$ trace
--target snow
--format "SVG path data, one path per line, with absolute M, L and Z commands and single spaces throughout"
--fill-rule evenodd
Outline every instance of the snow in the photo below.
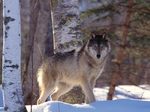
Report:
M 3 112 L 3 107 L 2 109 L 3 105 L 3 97 L 2 90 L 2 86 L 0 84 L 0 112 Z
M 94 88 L 94 94 L 96 98 L 97 101 L 90 104 L 84 104 L 86 103 L 80 104 L 70 104 L 59 101 L 52 101 L 46 102 L 42 104 L 38 105 L 33 105 L 32 110 L 33 108 L 32 112 L 150 112 L 150 85 L 142 85 L 138 86 L 128 85 L 122 85 L 124 86 L 120 86 L 116 87 L 116 91 L 115 93 L 114 100 L 112 101 L 106 101 L 106 97 L 108 92 L 108 87 L 98 88 Z M 27 108 L 28 112 L 30 112 L 30 107 L 32 107 L 28 105 Z M 0 101 L 1 101 L 2 101 L 1 97 L 0 95 Z M 1 110 L 0 108 L 0 112 L 4 112 Z M 1 91 L 0 90 L 0 94 L 1 96 Z M 1 106 L 3 104 L 1 104 L 0 105 Z
M 108 92 L 108 87 L 100 88 L 94 88 L 94 94 L 97 100 L 97 101 L 90 104 L 70 104 L 59 101 L 52 101 L 46 102 L 40 105 L 34 105 L 33 108 L 33 112 L 101 112 L 99 111 L 104 112 L 150 112 L 150 86 L 148 85 L 134 86 L 130 85 L 126 85 L 124 86 L 118 86 L 116 89 L 115 95 L 113 101 L 106 101 L 106 97 Z M 28 111 L 30 112 L 30 106 L 27 106 Z
M 123 100 L 106 101 L 97 101 L 93 103 L 89 104 L 69 104 L 57 101 L 50 101 L 42 104 L 38 106 L 33 106 L 33 112 L 101 112 L 99 111 L 104 112 L 150 112 L 150 102 L 146 101 L 129 100 L 125 99 Z
M 3 105 L 3 98 L 2 95 L 3 97 L 2 93 L 1 89 L 2 91 L 2 86 L 0 84 L 0 107 L 4 106 Z

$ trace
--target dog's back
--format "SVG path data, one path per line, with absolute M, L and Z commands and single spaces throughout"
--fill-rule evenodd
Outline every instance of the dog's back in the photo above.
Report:
M 55 80 L 58 80 L 59 78 L 59 80 L 63 78 L 63 74 L 66 73 L 64 74 L 69 74 L 66 72 L 70 72 L 67 70 L 71 70 L 69 69 L 68 68 L 73 66 L 74 62 L 73 62 L 75 57 L 74 54 L 75 54 L 75 50 L 71 50 L 73 51 L 62 53 L 57 53 L 54 55 L 50 57 L 46 58 L 38 70 L 37 75 L 39 86 L 43 84 L 39 84 L 42 83 L 43 83 L 47 85 L 47 82 L 48 84 L 50 80 L 51 81 L 58 82 Z M 73 64 L 70 64 L 71 63 Z

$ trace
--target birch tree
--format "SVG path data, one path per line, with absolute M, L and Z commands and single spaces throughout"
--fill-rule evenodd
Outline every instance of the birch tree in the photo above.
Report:
M 2 0 L 0 0 L 0 74 L 2 74 L 2 47 L 3 43 L 2 45 L 3 39 L 3 19 L 2 12 L 3 14 L 2 10 L 3 12 L 2 7 Z M 2 75 L 0 75 L 0 83 L 2 83 Z
M 21 42 L 20 23 L 20 7 L 19 0 L 4 0 L 3 5 L 3 13 L 4 21 L 3 26 L 4 31 L 3 40 L 3 84 L 2 84 L 4 92 L 4 110 L 7 112 L 25 112 L 26 110 L 24 105 L 22 93 L 21 78 L 21 72 L 20 68 L 21 58 Z
M 80 18 L 79 1 L 77 0 L 58 0 L 57 2 L 53 0 L 52 0 L 53 10 L 53 22 L 54 28 L 55 48 L 55 52 L 62 52 L 69 51 L 78 47 L 82 44 L 82 42 L 83 38 L 81 37 L 80 22 Z M 60 98 L 62 100 L 66 102 L 73 103 L 82 103 L 84 100 L 84 96 L 81 91 L 83 91 L 82 90 L 78 88 L 74 88 L 72 91 Z
M 54 25 L 54 29 L 55 45 L 56 43 L 55 47 L 56 51 L 66 51 L 74 49 L 76 47 L 74 43 L 77 43 L 81 41 L 81 38 L 80 33 L 81 35 L 80 28 L 79 14 L 80 14 L 79 8 L 79 4 L 78 0 L 63 0 L 58 0 L 56 7 L 53 7 L 53 12 L 54 17 L 53 18 Z

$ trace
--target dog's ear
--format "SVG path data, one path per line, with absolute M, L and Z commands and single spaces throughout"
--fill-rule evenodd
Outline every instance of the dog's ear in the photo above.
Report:
M 102 38 L 105 39 L 106 39 L 106 33 L 105 31 L 102 35 Z

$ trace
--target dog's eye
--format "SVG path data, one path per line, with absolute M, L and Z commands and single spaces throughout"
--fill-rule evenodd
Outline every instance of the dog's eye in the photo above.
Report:
M 104 49 L 105 46 L 102 44 L 100 46 L 101 49 Z
M 95 46 L 92 46 L 94 50 L 97 50 L 98 46 L 97 45 L 93 45 Z

